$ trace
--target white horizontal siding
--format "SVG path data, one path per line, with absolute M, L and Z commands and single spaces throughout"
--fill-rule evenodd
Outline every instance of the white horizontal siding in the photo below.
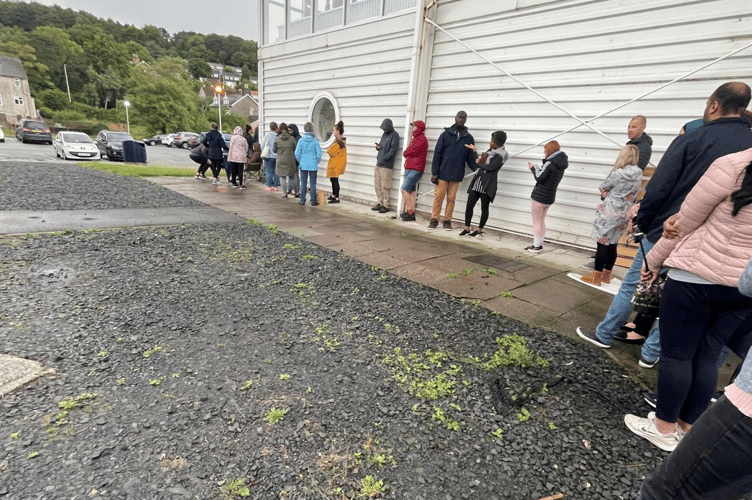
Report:
M 302 131 L 302 125 L 306 122 L 310 104 L 315 95 L 321 91 L 329 91 L 337 99 L 347 138 L 348 161 L 345 174 L 341 179 L 341 195 L 365 203 L 374 201 L 373 177 L 376 153 L 373 143 L 378 141 L 382 133 L 379 127 L 384 118 L 391 118 L 400 136 L 404 128 L 409 86 L 413 35 L 415 21 L 414 12 L 403 15 L 300 40 L 290 41 L 259 52 L 264 65 L 261 79 L 263 94 L 263 120 L 265 129 L 270 121 L 296 123 Z M 320 165 L 319 187 L 327 191 L 331 188 L 325 176 L 328 158 L 325 153 Z M 395 174 L 393 195 L 396 199 L 399 180 Z
M 625 2 L 617 0 L 551 2 L 541 5 L 528 1 L 517 11 L 511 1 L 500 2 L 439 0 L 436 23 L 522 81 L 581 118 L 589 119 L 701 66 L 752 41 L 752 4 L 732 0 L 702 1 L 657 0 Z M 450 126 L 457 111 L 463 108 L 469 115 L 467 125 L 478 144 L 487 147 L 492 130 L 503 129 L 508 133 L 507 150 L 513 154 L 579 123 L 519 84 L 440 31 L 436 31 L 426 114 L 428 140 L 433 147 L 443 127 Z M 625 143 L 628 120 L 637 113 L 648 117 L 647 131 L 655 140 L 652 164 L 657 164 L 663 152 L 685 122 L 701 116 L 708 96 L 720 84 L 731 79 L 752 82 L 752 48 L 725 60 L 685 80 L 594 122 L 594 126 L 621 144 Z M 571 161 L 547 220 L 547 238 L 593 248 L 590 237 L 592 217 L 599 200 L 597 187 L 613 165 L 618 146 L 585 127 L 557 138 Z M 527 161 L 540 162 L 542 145 L 509 161 L 499 174 L 499 188 L 487 226 L 527 234 L 531 233 L 529 196 L 535 181 L 527 168 Z M 420 186 L 419 210 L 430 211 L 432 187 L 425 176 Z M 463 218 L 468 181 L 461 185 L 454 218 Z

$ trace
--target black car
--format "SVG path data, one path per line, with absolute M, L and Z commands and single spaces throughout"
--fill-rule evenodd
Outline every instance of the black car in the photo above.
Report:
M 38 120 L 24 119 L 16 129 L 15 133 L 17 140 L 23 143 L 28 142 L 43 142 L 51 145 L 53 142 L 50 128 L 45 122 Z
M 135 141 L 128 133 L 122 132 L 114 132 L 106 130 L 102 130 L 98 134 L 95 142 L 102 156 L 106 155 L 109 160 L 123 160 L 123 141 Z
M 167 134 L 159 134 L 148 138 L 146 138 L 142 141 L 147 145 L 153 146 L 158 144 L 162 144 L 162 140 L 165 136 Z

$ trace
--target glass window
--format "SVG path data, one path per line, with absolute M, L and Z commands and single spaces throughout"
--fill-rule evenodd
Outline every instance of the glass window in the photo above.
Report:
M 289 0 L 288 21 L 288 25 L 287 38 L 289 39 L 298 37 L 307 34 L 311 33 L 311 26 L 312 0 Z
M 335 99 L 331 93 L 323 92 L 315 97 L 310 108 L 309 115 L 309 120 L 313 125 L 313 132 L 317 139 L 322 143 L 328 143 L 332 137 L 333 133 L 332 129 L 339 119 L 339 110 Z
M 271 44 L 285 40 L 285 0 L 264 0 L 264 43 Z
M 3 103 L 2 100 L 2 96 L 0 96 L 0 105 L 1 107 Z
M 14 96 L 14 101 L 15 105 L 22 106 L 24 105 L 24 101 L 23 96 Z
M 21 82 L 20 78 L 14 78 L 14 84 L 16 88 L 22 87 L 21 86 Z

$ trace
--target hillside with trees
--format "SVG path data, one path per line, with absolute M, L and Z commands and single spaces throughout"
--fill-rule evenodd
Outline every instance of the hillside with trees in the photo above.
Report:
M 144 134 L 161 133 L 178 130 L 205 130 L 209 122 L 217 119 L 217 111 L 199 98 L 200 79 L 211 75 L 207 61 L 243 68 L 241 84 L 250 82 L 257 72 L 257 43 L 234 36 L 180 32 L 172 35 L 163 28 L 147 25 L 141 28 L 98 18 L 86 12 L 35 3 L 0 1 L 0 54 L 20 58 L 27 72 L 32 94 L 42 115 L 57 122 L 78 122 L 82 128 L 95 129 L 105 123 L 125 121 L 122 99 L 127 99 L 132 103 L 131 124 L 142 128 Z M 69 102 L 66 83 L 66 70 L 71 97 Z

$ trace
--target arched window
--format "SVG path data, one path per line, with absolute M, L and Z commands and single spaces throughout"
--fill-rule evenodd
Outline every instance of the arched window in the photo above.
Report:
M 335 98 L 330 92 L 321 92 L 313 98 L 309 111 L 309 120 L 313 125 L 313 132 L 316 138 L 322 143 L 322 147 L 328 147 L 333 141 L 333 134 L 332 130 L 334 126 L 340 119 L 339 107 Z

